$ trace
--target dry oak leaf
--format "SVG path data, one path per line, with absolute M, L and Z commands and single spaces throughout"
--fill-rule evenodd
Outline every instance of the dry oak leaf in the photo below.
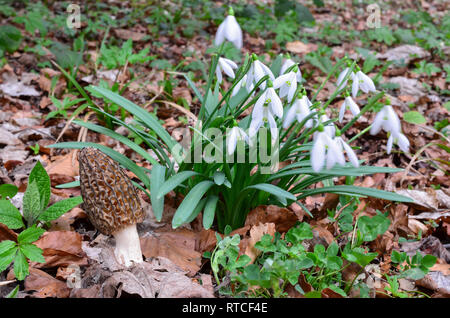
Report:
M 32 262 L 32 266 L 36 268 L 47 268 L 72 265 L 85 266 L 88 264 L 86 255 L 82 248 L 82 236 L 78 233 L 71 231 L 53 231 L 44 233 L 39 240 L 34 243 L 35 245 L 43 250 L 43 255 L 46 261 L 45 263 L 36 263 Z
M 35 268 L 30 268 L 30 275 L 26 277 L 25 282 L 25 291 L 35 291 L 31 294 L 35 297 L 40 298 L 50 297 L 63 298 L 67 298 L 70 294 L 70 290 L 67 285 L 63 282 L 55 278 L 43 271 Z
M 298 54 L 306 54 L 316 50 L 317 49 L 317 45 L 312 43 L 308 43 L 306 44 L 300 41 L 292 41 L 294 42 L 290 42 L 286 43 L 286 50 L 293 53 Z
M 195 237 L 189 237 L 188 230 L 182 230 L 182 231 L 159 233 L 154 233 L 140 238 L 142 253 L 147 258 L 164 257 L 170 260 L 184 270 L 188 271 L 189 275 L 193 276 L 197 273 L 201 265 L 201 253 L 195 250 Z
M 50 163 L 46 168 L 46 170 L 49 175 L 54 174 L 60 174 L 69 176 L 73 177 L 78 176 L 79 173 L 78 162 L 77 160 L 72 161 L 73 157 L 73 154 L 76 150 L 72 150 L 71 152 L 66 155 L 62 156 L 60 156 L 57 160 Z
M 266 234 L 274 236 L 276 231 L 274 223 L 266 223 L 262 224 L 254 225 L 250 230 L 250 236 L 247 241 L 247 245 L 245 248 L 244 254 L 250 257 L 251 261 L 250 263 L 251 265 L 262 252 L 256 248 L 255 249 L 255 244 Z
M 269 205 L 267 206 L 261 206 L 257 207 L 251 211 L 248 215 L 246 220 L 245 225 L 251 226 L 256 225 L 260 223 L 274 223 L 276 227 L 276 231 L 282 233 L 286 232 L 292 227 L 293 227 L 298 220 L 298 218 L 294 212 L 286 208 L 280 207 L 273 205 Z

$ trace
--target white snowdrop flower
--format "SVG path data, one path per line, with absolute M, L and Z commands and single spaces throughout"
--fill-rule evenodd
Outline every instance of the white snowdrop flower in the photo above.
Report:
M 283 128 L 287 128 L 291 125 L 294 120 L 296 120 L 300 123 L 311 113 L 310 108 L 312 104 L 306 95 L 304 95 L 300 98 L 297 98 L 291 107 L 286 114 L 283 123 Z M 313 119 L 311 118 L 305 122 L 305 127 L 310 128 L 313 126 Z
M 227 132 L 226 139 L 227 151 L 228 155 L 232 155 L 235 152 L 237 144 L 240 141 L 246 141 L 248 144 L 248 137 L 244 130 L 238 127 L 239 126 L 234 126 L 234 127 L 228 130 Z
M 409 152 L 409 145 L 410 145 L 409 141 L 405 135 L 400 132 L 394 132 L 392 133 L 391 133 L 388 139 L 387 146 L 387 153 L 390 154 L 392 149 L 393 144 L 397 144 L 402 151 L 405 152 Z
M 233 89 L 231 96 L 235 96 L 240 90 L 242 88 L 246 88 L 247 79 L 247 75 L 246 73 L 243 77 L 236 85 Z M 253 83 L 250 88 L 250 91 L 248 91 L 248 93 L 252 90 L 254 86 Z
M 297 84 L 296 73 L 291 71 L 291 72 L 281 75 L 275 79 L 273 83 L 273 87 L 276 89 L 280 88 L 279 95 L 282 98 L 286 96 L 287 96 L 287 101 L 290 103 L 292 100 L 297 89 Z
M 230 7 L 229 14 L 225 19 L 219 26 L 215 36 L 215 42 L 216 46 L 221 45 L 226 39 L 232 43 L 239 49 L 241 49 L 243 45 L 243 36 L 242 31 L 235 17 L 234 16 L 234 12 Z
M 359 167 L 359 164 L 358 159 L 355 153 L 351 147 L 343 140 L 341 136 L 337 136 L 334 140 L 335 140 L 336 144 L 340 147 L 342 151 L 345 151 L 349 160 L 354 167 Z
M 358 115 L 360 111 L 359 107 L 358 106 L 350 96 L 347 96 L 341 106 L 339 114 L 339 122 L 342 123 L 344 116 L 346 110 L 350 110 L 353 115 L 354 116 Z
M 330 169 L 337 163 L 343 166 L 345 165 L 345 159 L 342 150 L 338 144 L 324 131 L 319 131 L 314 141 L 313 147 L 311 153 L 311 166 L 315 172 L 319 172 L 323 167 L 326 162 L 326 169 Z
M 278 138 L 278 128 L 275 120 L 273 114 L 268 106 L 264 104 L 257 112 L 253 111 L 252 116 L 252 120 L 250 124 L 249 131 L 249 144 L 252 145 L 253 143 L 253 139 L 260 128 L 266 123 L 268 122 L 271 133 L 272 143 Z
M 339 74 L 336 85 L 337 85 L 337 90 L 339 90 L 345 87 L 348 81 L 348 77 L 344 82 L 344 79 L 347 75 L 351 68 L 347 67 Z M 350 76 L 351 78 L 354 74 L 354 72 L 353 71 L 352 74 Z
M 286 59 L 285 59 L 281 67 L 280 71 L 280 75 L 283 75 L 291 66 L 295 65 L 299 66 L 294 61 L 289 58 L 288 58 Z M 302 75 L 299 67 L 298 66 L 296 73 L 296 78 L 299 83 L 302 81 Z
M 219 58 L 215 72 L 218 79 L 218 82 L 221 83 L 222 81 L 222 71 L 231 78 L 235 79 L 235 75 L 233 70 L 238 68 L 237 64 L 231 60 L 225 58 L 219 57 Z
M 375 135 L 379 133 L 382 128 L 385 132 L 390 132 L 393 134 L 401 131 L 401 124 L 399 119 L 392 106 L 386 104 L 382 109 L 376 116 L 370 130 L 370 134 Z
M 279 118 L 283 118 L 283 108 L 282 103 L 274 88 L 273 89 L 273 84 L 269 81 L 268 86 L 258 99 L 255 104 L 252 114 L 256 115 L 261 113 L 264 106 L 268 106 L 271 113 Z
M 373 92 L 377 91 L 376 90 L 375 86 L 371 78 L 359 70 L 353 75 L 352 73 L 352 96 L 356 98 L 359 89 L 361 89 L 364 93 L 368 93 L 369 91 Z
M 258 60 L 256 55 L 254 53 L 252 57 L 253 61 L 250 67 L 247 78 L 247 83 L 246 85 L 247 91 L 251 91 L 251 87 L 258 82 L 265 76 L 268 75 L 270 80 L 274 81 L 275 78 L 272 72 L 268 67 Z M 261 88 L 264 90 L 267 84 L 263 83 L 262 82 Z

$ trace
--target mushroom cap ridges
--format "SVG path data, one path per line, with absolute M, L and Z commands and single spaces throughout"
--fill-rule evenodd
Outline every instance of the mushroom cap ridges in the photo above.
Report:
M 82 206 L 89 218 L 92 224 L 102 233 L 109 236 L 118 230 L 130 225 L 142 222 L 145 217 L 145 213 L 141 205 L 137 191 L 124 171 L 116 162 L 99 150 L 91 147 L 87 147 L 80 150 L 78 157 L 81 193 L 84 202 Z

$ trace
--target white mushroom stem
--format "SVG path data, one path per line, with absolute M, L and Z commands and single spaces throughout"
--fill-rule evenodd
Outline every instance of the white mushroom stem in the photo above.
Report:
M 139 263 L 143 262 L 143 259 L 141 250 L 139 237 L 137 232 L 136 225 L 134 224 L 123 228 L 117 232 L 113 233 L 116 241 L 116 245 L 114 253 L 118 262 L 127 267 L 131 266 L 134 263 Z

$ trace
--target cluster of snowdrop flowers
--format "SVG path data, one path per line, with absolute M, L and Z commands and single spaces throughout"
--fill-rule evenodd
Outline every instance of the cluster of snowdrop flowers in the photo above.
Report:
M 297 64 L 289 56 L 285 56 L 278 78 L 274 75 L 270 68 L 260 61 L 256 55 L 252 54 L 248 72 L 241 77 L 238 83 L 235 83 L 231 96 L 235 96 L 243 87 L 249 93 L 255 94 L 255 85 L 259 84 L 260 94 L 253 107 L 248 135 L 235 122 L 232 128 L 227 130 L 227 154 L 232 155 L 235 151 L 238 142 L 245 142 L 251 145 L 259 129 L 268 123 L 273 143 L 279 136 L 277 118 L 282 122 L 282 127 L 287 129 L 296 121 L 308 129 L 316 129 L 313 135 L 313 144 L 310 158 L 312 167 L 315 172 L 320 172 L 323 168 L 330 169 L 336 165 L 345 166 L 346 161 L 345 156 L 354 167 L 359 167 L 358 158 L 353 150 L 342 137 L 340 132 L 323 110 L 315 109 L 302 86 L 303 81 L 301 72 Z M 363 73 L 357 65 L 352 70 L 350 62 L 337 78 L 337 88 L 338 92 L 345 91 L 344 99 L 340 107 L 338 117 L 339 123 L 343 122 L 347 110 L 354 116 L 360 115 L 360 109 L 355 100 L 360 90 L 364 93 L 376 92 L 375 84 L 370 77 Z M 409 140 L 402 134 L 399 120 L 391 105 L 386 105 L 377 115 L 370 129 L 371 134 L 376 134 L 382 129 L 388 133 L 387 153 L 391 153 L 392 145 L 397 144 L 401 150 L 407 152 L 409 148 Z M 231 8 L 229 14 L 218 28 L 215 39 L 215 44 L 219 45 L 226 40 L 231 41 L 237 48 L 242 49 L 242 31 L 234 16 Z M 222 72 L 232 79 L 236 79 L 234 70 L 238 69 L 238 65 L 234 62 L 223 57 L 219 57 L 216 70 L 218 83 L 223 82 Z M 345 88 L 351 79 L 351 95 Z M 290 105 L 285 113 L 283 104 Z M 266 81 L 259 83 L 265 77 Z
M 322 170 L 322 169 L 326 162 L 326 169 L 331 169 L 336 164 L 343 166 L 345 165 L 344 151 L 347 155 L 349 160 L 353 166 L 358 167 L 359 163 L 356 155 L 353 150 L 342 138 L 339 131 L 331 137 L 329 132 L 325 131 L 324 127 L 320 123 L 318 132 L 314 138 L 314 144 L 311 153 L 311 165 L 314 171 L 318 172 Z

